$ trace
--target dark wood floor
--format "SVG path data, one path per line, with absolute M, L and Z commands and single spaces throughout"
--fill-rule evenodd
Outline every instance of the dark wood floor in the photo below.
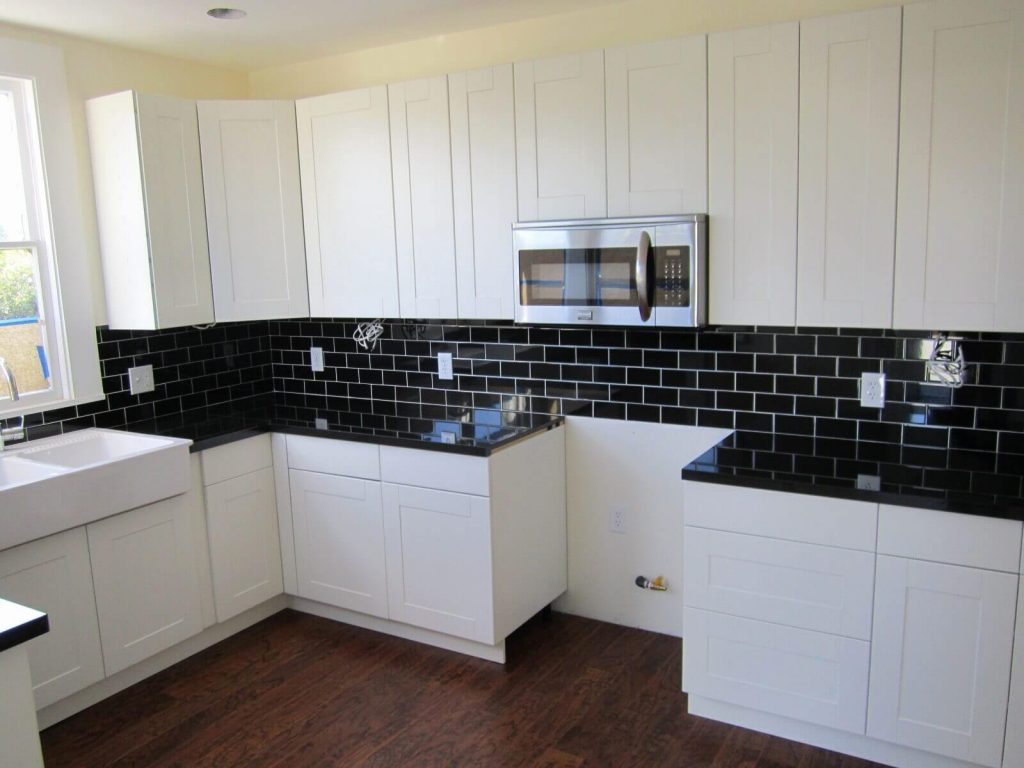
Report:
M 43 732 L 42 739 L 47 768 L 62 766 L 482 766 L 566 767 L 741 766 L 748 768 L 865 768 L 867 763 L 685 714 L 685 695 L 679 691 L 681 651 L 678 639 L 559 614 L 530 622 L 508 640 L 509 663 L 504 667 L 287 610 Z

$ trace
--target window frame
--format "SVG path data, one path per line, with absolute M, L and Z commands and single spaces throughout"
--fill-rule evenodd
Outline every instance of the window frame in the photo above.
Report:
M 60 48 L 16 39 L 0 38 L 0 77 L 30 82 L 35 108 L 18 110 L 19 129 L 25 129 L 26 144 L 21 145 L 31 241 L 5 242 L 4 247 L 27 247 L 35 250 L 42 296 L 41 317 L 45 319 L 51 380 L 51 390 L 24 396 L 16 403 L 5 396 L 0 401 L 0 419 L 103 399 L 103 394 L 84 233 L 82 203 L 73 140 L 69 98 L 63 54 Z

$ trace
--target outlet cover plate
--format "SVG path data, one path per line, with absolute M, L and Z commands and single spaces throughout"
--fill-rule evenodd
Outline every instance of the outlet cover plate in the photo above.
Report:
M 438 378 L 442 380 L 453 380 L 453 372 L 452 353 L 441 352 L 437 354 L 438 370 Z
M 320 372 L 324 371 L 324 358 L 323 349 L 320 347 L 310 347 L 310 361 L 312 372 Z
M 146 393 L 154 391 L 155 386 L 154 382 L 153 365 L 144 365 L 128 369 L 130 392 L 133 395 Z
M 862 372 L 861 379 L 860 406 L 868 408 L 883 408 L 885 405 L 885 384 L 886 378 L 884 373 Z
M 609 531 L 613 533 L 626 534 L 626 511 L 624 507 L 615 506 L 609 508 Z

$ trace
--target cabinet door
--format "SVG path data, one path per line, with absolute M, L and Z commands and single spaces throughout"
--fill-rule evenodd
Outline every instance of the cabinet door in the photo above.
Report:
M 999 766 L 1002 760 L 1018 580 L 1016 575 L 879 555 L 877 566 L 868 714 L 868 736 L 986 766 Z
M 235 321 L 309 316 L 294 101 L 246 101 L 200 101 L 198 107 L 203 173 L 216 320 Z
M 196 105 L 194 101 L 138 93 L 136 99 L 142 172 L 148 229 L 157 325 L 161 328 L 213 322 L 214 314 Z
M 797 323 L 801 325 L 881 328 L 891 326 L 896 200 L 901 8 L 893 7 L 859 13 L 815 18 L 800 23 L 800 50 L 799 225 L 798 232 Z
M 302 197 L 309 287 L 310 314 L 315 317 L 398 317 L 399 311 L 391 157 L 386 86 L 375 87 L 296 101 Z
M 511 227 L 517 218 L 516 158 L 513 71 L 512 65 L 504 65 L 448 75 L 455 230 L 455 246 L 458 289 L 458 317 L 469 319 L 514 319 L 513 261 Z
M 40 709 L 103 679 L 104 671 L 85 528 L 78 528 L 0 552 L 0 596 L 48 613 L 50 632 L 29 642 L 27 647 L 36 707 Z
M 106 674 L 112 675 L 199 632 L 203 624 L 196 565 L 199 555 L 196 551 L 186 495 L 181 495 L 88 525 L 87 530 Z
M 514 64 L 519 220 L 594 218 L 606 216 L 605 116 L 603 51 L 594 51 Z
M 1016 620 L 1016 628 L 1013 652 L 1009 706 L 1007 716 L 1006 738 L 1003 763 L 1006 768 L 1013 768 L 1024 765 L 1024 730 L 1021 726 L 1024 721 L 1024 587 L 1019 585 L 1019 590 Z
M 610 49 L 605 52 L 605 73 L 607 132 L 608 216 L 627 216 L 705 212 L 707 208 L 707 77 L 706 36 L 699 36 Z
M 768 27 L 709 35 L 708 76 L 709 124 L 709 213 L 710 217 L 709 316 L 712 324 L 795 324 L 797 196 L 798 56 L 798 23 L 788 23 Z
M 215 604 L 217 620 L 222 622 L 283 592 L 283 581 L 273 468 L 267 468 L 217 483 L 206 488 L 206 511 Z
M 484 643 L 494 644 L 489 500 L 483 497 L 384 483 L 384 510 L 389 614 L 391 619 Z
M 398 267 L 400 310 L 402 317 L 455 318 L 458 312 L 456 284 L 454 226 L 447 77 L 438 77 L 388 85 L 395 207 L 395 224 Z
M 907 4 L 904 13 L 894 317 L 894 328 L 1024 331 L 1024 303 L 1019 298 L 1024 280 L 1024 256 L 1019 245 L 1024 239 L 1024 99 L 1024 6 L 1011 0 L 947 0 Z
M 384 538 L 381 504 L 381 483 L 373 481 L 297 470 L 290 470 L 290 484 L 299 596 L 380 617 L 388 616 Z

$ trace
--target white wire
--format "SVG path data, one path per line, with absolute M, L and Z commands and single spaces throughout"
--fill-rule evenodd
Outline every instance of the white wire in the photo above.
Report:
M 944 335 L 933 336 L 933 347 L 927 365 L 929 372 L 940 381 L 934 383 L 951 388 L 959 389 L 965 384 L 967 371 L 967 363 L 963 353 L 962 345 L 958 343 L 959 339 L 951 339 Z
M 384 329 L 381 318 L 370 322 L 359 323 L 353 335 L 353 339 L 359 347 L 365 350 L 373 351 L 376 347 L 380 338 L 384 334 Z

